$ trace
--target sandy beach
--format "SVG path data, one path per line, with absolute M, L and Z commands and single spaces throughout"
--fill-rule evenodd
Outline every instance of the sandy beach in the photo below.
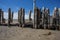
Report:
M 0 40 L 60 40 L 60 31 L 55 30 L 51 30 L 39 29 L 26 28 L 23 28 L 15 26 L 11 27 L 13 26 L 9 27 L 5 26 L 0 26 Z M 49 33 L 50 31 L 50 35 Z

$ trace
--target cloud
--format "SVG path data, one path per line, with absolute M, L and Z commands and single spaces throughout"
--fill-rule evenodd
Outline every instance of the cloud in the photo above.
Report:
M 13 19 L 17 19 L 18 17 L 18 13 L 16 12 L 14 12 L 13 17 Z M 8 12 L 4 12 L 4 18 L 7 19 L 8 19 Z
M 13 19 L 18 19 L 18 13 L 16 12 L 14 12 Z
M 7 19 L 8 19 L 8 12 L 4 12 L 4 18 Z
M 13 19 L 18 19 L 18 12 L 14 12 Z M 8 19 L 8 12 L 4 12 L 4 18 L 7 19 Z M 29 14 L 25 14 L 25 19 L 29 19 Z M 33 14 L 32 12 L 31 17 L 33 20 Z
M 29 19 L 29 14 L 25 14 L 25 19 Z M 31 17 L 33 20 L 33 14 L 32 12 Z

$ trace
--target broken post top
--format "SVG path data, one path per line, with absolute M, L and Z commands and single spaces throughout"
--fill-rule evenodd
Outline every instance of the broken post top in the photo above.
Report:
M 2 10 L 3 9 L 0 9 L 0 13 Z
M 58 11 L 58 8 L 56 7 L 55 6 L 54 11 Z
M 11 8 L 9 8 L 8 10 L 9 14 L 11 12 Z
M 53 11 L 53 18 L 55 18 L 59 16 L 59 12 L 58 8 L 55 7 Z
M 46 13 L 49 13 L 49 9 L 47 7 L 45 10 Z
M 11 10 L 11 8 L 8 9 Z

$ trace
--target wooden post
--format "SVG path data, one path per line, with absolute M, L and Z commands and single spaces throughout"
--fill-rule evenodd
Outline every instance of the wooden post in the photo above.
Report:
M 19 27 L 22 27 L 22 20 L 21 22 L 22 16 L 22 7 L 18 12 L 18 17 Z
M 3 23 L 3 12 L 2 10 L 1 17 L 1 23 Z
M 36 28 L 40 28 L 41 24 L 41 10 L 39 9 L 37 9 L 37 19 L 38 27 Z
M 37 8 L 34 8 L 34 23 L 33 27 L 36 28 L 37 28 Z
M 47 16 L 48 20 L 47 19 L 48 22 L 48 29 L 50 29 L 50 12 L 48 8 L 47 10 L 47 14 L 48 18 Z
M 11 24 L 13 21 L 13 15 L 14 13 L 12 11 L 11 16 Z
M 19 18 L 20 10 L 18 10 L 18 21 L 19 23 Z
M 10 27 L 11 19 L 11 9 L 9 7 L 8 12 L 8 27 Z
M 46 22 L 45 20 L 46 24 L 45 22 L 47 28 L 49 28 L 50 23 L 50 19 L 49 15 L 50 17 L 49 10 L 50 9 L 46 8 L 45 13 L 45 18 Z
M 25 9 L 22 9 L 22 17 L 21 21 L 22 23 L 22 27 L 26 26 L 25 25 Z
M 45 18 L 44 14 L 45 16 L 45 8 L 43 6 L 42 11 L 42 28 L 43 26 L 45 30 L 46 28 L 45 21 L 44 17 Z
M 39 28 L 40 22 L 40 10 L 38 8 L 34 8 L 34 19 L 33 28 Z
M 29 11 L 29 21 L 32 21 L 31 15 L 32 11 L 30 9 Z
M 1 16 L 2 12 L 2 9 L 0 9 L 0 23 L 1 25 L 1 20 L 2 14 Z
M 54 14 L 53 19 L 54 29 L 55 27 L 57 31 L 59 28 L 59 15 L 58 8 L 56 8 L 54 10 Z

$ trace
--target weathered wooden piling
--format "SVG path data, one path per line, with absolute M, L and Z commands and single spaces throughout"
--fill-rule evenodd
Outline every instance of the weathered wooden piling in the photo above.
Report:
M 50 9 L 46 8 L 45 13 L 46 17 L 45 15 L 46 19 L 45 18 L 46 22 L 47 23 L 45 23 L 48 29 L 50 29 L 50 15 L 49 10 Z
M 19 27 L 22 27 L 22 7 L 18 12 L 18 17 Z
M 29 21 L 33 21 L 32 20 L 31 16 L 32 12 L 33 11 L 29 10 Z
M 38 28 L 40 24 L 40 10 L 37 8 L 35 8 L 34 11 L 34 19 L 33 28 Z
M 1 16 L 2 12 L 2 9 L 0 9 L 0 23 L 1 25 L 1 20 L 2 14 Z
M 13 23 L 13 16 L 14 12 L 12 12 L 11 15 L 11 23 Z
M 2 16 L 1 19 L 2 23 L 4 23 L 4 15 L 3 10 L 1 16 Z
M 8 27 L 10 27 L 11 19 L 11 8 L 9 8 L 8 11 Z
M 55 8 L 54 10 L 53 21 L 53 25 L 56 30 L 60 29 L 59 28 L 59 15 L 58 8 Z
M 18 10 L 18 21 L 19 23 L 19 18 L 20 10 Z
M 34 21 L 33 28 L 37 28 L 38 24 L 37 26 L 37 8 L 34 8 Z
M 3 13 L 2 9 L 0 9 L 0 24 L 3 24 L 4 22 L 4 11 Z
M 44 23 L 44 19 L 45 9 L 43 6 L 42 11 L 42 28 L 43 26 L 45 30 L 46 28 L 46 27 Z
M 40 28 L 41 26 L 41 9 L 37 9 L 37 17 L 38 27 L 36 28 Z
M 21 17 L 22 27 L 26 26 L 25 25 L 25 9 L 22 8 L 22 19 Z
M 43 6 L 42 13 L 42 27 L 43 25 L 44 29 L 49 28 L 50 24 L 50 18 L 49 9 L 48 8 L 44 8 Z

